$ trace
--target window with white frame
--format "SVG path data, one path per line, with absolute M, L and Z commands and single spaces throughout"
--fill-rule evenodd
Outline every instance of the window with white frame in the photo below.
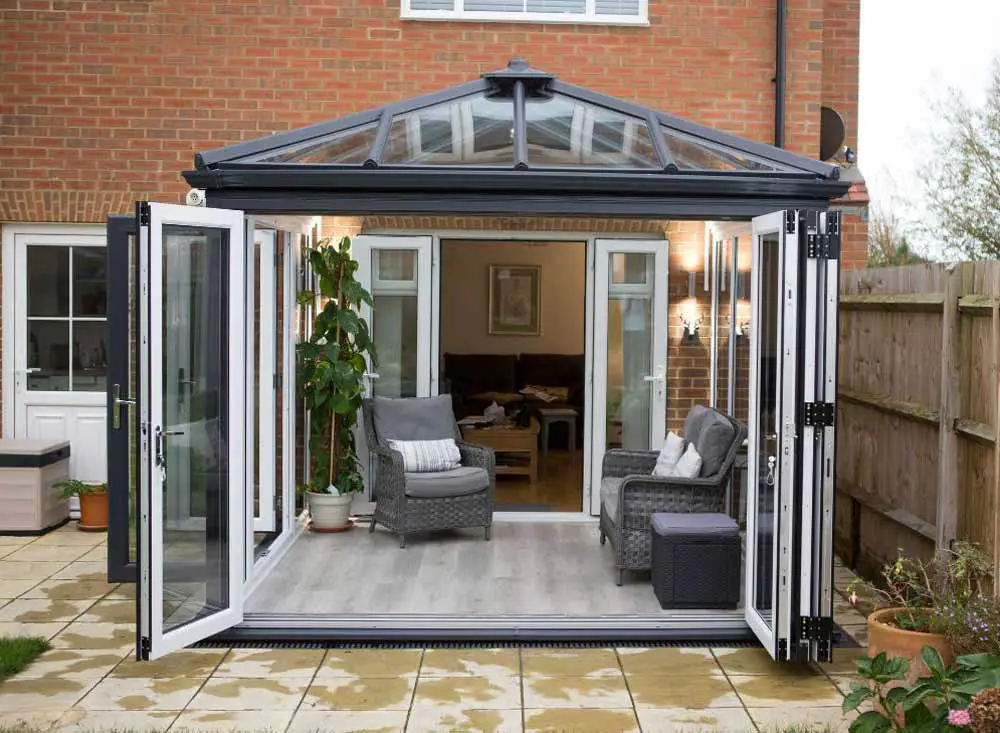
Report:
M 401 0 L 402 18 L 446 20 L 450 19 L 512 21 L 532 21 L 642 25 L 648 22 L 648 0 Z

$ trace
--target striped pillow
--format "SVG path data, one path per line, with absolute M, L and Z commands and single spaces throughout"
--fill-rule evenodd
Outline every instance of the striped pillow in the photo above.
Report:
M 461 463 L 460 453 L 455 440 L 449 439 L 418 441 L 387 440 L 392 449 L 402 454 L 405 472 L 410 473 L 436 472 L 447 471 L 460 467 Z

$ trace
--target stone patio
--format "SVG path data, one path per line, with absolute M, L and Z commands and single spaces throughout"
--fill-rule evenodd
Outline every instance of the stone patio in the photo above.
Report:
M 40 538 L 0 537 L 0 635 L 36 635 L 51 639 L 53 647 L 20 675 L 0 685 L 0 729 L 22 723 L 40 730 L 225 731 L 548 731 L 782 731 L 794 723 L 847 731 L 839 709 L 861 649 L 837 650 L 835 664 L 795 668 L 774 664 L 761 649 L 697 648 L 290 650 L 244 649 L 184 650 L 157 662 L 137 663 L 131 659 L 134 640 L 134 591 L 132 586 L 109 584 L 104 579 L 105 535 L 79 532 L 72 524 Z M 864 620 L 845 602 L 838 599 L 837 622 L 863 642 Z M 850 581 L 849 571 L 838 567 L 838 584 Z

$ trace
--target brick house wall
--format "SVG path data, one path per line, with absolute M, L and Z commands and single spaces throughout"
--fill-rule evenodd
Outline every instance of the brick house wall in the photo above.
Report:
M 107 214 L 130 212 L 136 198 L 180 203 L 188 187 L 178 173 L 193 166 L 194 153 L 337 117 L 470 80 L 518 55 L 567 81 L 766 143 L 774 140 L 775 0 L 650 0 L 648 27 L 523 23 L 402 21 L 398 3 L 381 0 L 263 0 L 13 0 L 0 4 L 0 52 L 5 62 L 0 81 L 0 222 L 103 222 Z M 848 145 L 856 143 L 859 0 L 788 0 L 785 147 L 814 158 L 818 153 L 820 105 L 834 106 L 848 122 Z M 864 222 L 845 220 L 844 265 L 857 267 L 865 262 Z M 700 400 L 708 387 L 695 377 L 683 377 L 684 400 Z M 678 369 L 692 354 L 670 351 Z

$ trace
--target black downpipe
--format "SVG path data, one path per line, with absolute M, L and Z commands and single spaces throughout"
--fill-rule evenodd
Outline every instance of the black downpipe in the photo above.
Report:
M 784 148 L 785 107 L 786 77 L 786 22 L 787 0 L 776 0 L 776 69 L 774 81 L 775 82 L 774 143 L 775 147 Z

